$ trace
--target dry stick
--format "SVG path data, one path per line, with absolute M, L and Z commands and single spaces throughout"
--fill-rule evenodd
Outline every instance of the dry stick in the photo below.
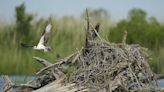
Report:
M 137 85 L 138 83 L 140 90 L 141 88 L 141 86 L 138 80 L 136 75 L 134 74 L 131 68 L 131 62 L 129 65 L 129 68 L 131 72 L 135 78 L 137 82 Z
M 62 60 L 61 60 L 58 62 L 54 64 L 53 64 L 41 69 L 40 71 L 36 73 L 38 75 L 44 71 L 50 69 L 48 68 L 57 67 L 57 66 L 65 63 L 69 63 L 68 60 L 72 57 L 78 53 L 76 52 L 74 53 Z
M 65 90 L 64 89 L 72 87 L 76 85 L 75 83 L 71 84 L 70 84 L 56 89 L 55 91 L 58 92 L 63 90 L 61 89 Z
M 50 63 L 46 60 L 38 57 L 34 57 L 34 59 L 35 59 L 44 66 L 47 67 L 53 64 L 51 63 Z M 62 71 L 59 72 L 59 69 L 55 68 L 55 70 L 59 73 L 61 74 L 56 74 L 54 71 L 54 69 L 51 69 L 53 76 L 57 79 L 58 79 L 60 75 L 64 75 L 60 72 Z
M 57 68 L 53 68 L 55 69 L 51 69 L 53 75 L 56 79 L 57 80 L 61 78 L 63 76 L 65 76 L 65 74 Z M 56 70 L 56 73 L 53 71 Z
M 76 63 L 75 62 L 78 58 L 80 56 L 79 52 L 72 61 L 72 63 Z
M 4 75 L 3 78 L 5 81 L 6 82 L 3 87 L 2 92 L 8 92 L 11 88 L 12 90 L 13 85 L 14 85 L 11 80 L 10 80 L 8 76 Z
M 46 60 L 39 57 L 34 57 L 33 58 L 37 60 L 35 61 L 37 61 L 43 65 L 45 67 L 52 65 L 52 63 L 51 63 Z
M 29 88 L 30 88 L 34 89 L 38 87 L 35 86 L 30 84 L 22 84 L 18 85 L 14 85 L 13 87 L 16 88 L 21 87 L 22 88 L 26 88 L 24 87 Z
M 89 16 L 88 9 L 86 9 L 86 15 L 87 19 L 86 17 L 87 22 L 87 26 L 86 35 L 86 40 L 85 44 L 86 42 L 85 47 L 88 47 L 89 39 L 89 29 L 90 31 L 89 23 L 90 25 Z
M 127 31 L 125 29 L 123 38 L 122 43 L 125 44 L 126 44 L 127 35 Z
M 92 28 L 98 37 L 101 41 L 104 41 L 108 43 L 107 41 L 103 40 L 100 36 L 97 31 L 90 22 L 89 20 L 89 16 L 88 9 L 86 9 L 87 21 L 87 27 L 86 40 L 86 48 L 88 45 L 89 40 L 88 37 L 90 36 L 88 36 L 90 33 L 90 24 Z
M 67 61 L 62 60 L 64 61 L 58 62 L 56 63 L 46 67 L 41 69 L 40 71 L 36 73 L 38 75 L 42 73 L 44 71 L 49 69 L 53 67 L 55 67 L 62 64 L 66 62 Z
M 90 22 L 90 24 L 91 26 L 94 31 L 100 40 L 102 42 L 106 42 L 109 46 L 109 42 L 101 38 L 97 31 L 93 26 Z
M 80 90 L 80 92 L 90 92 L 88 90 L 90 89 L 82 89 L 84 90 Z
M 75 88 L 68 91 L 66 92 L 86 92 L 87 89 L 83 89 L 85 88 L 83 87 L 79 88 Z M 64 90 L 64 92 L 65 92 L 65 91 Z
M 72 63 L 76 63 L 75 62 L 79 57 L 81 54 L 80 52 L 82 52 L 83 48 L 83 46 L 79 52 L 78 48 L 77 51 L 77 53 L 75 57 L 72 61 Z
M 97 31 L 90 22 L 89 20 L 89 16 L 88 9 L 86 9 L 87 23 L 87 27 L 86 40 L 86 47 L 88 47 L 89 40 L 88 36 L 89 38 L 90 31 L 89 33 L 90 29 L 90 24 L 92 28 L 100 40 L 108 43 L 109 44 L 108 42 L 102 39 L 99 35 Z
M 93 26 L 90 22 L 90 24 L 91 26 L 94 31 L 100 40 L 103 41 L 103 40 L 97 32 L 97 31 Z
M 86 9 L 87 22 L 87 30 L 89 31 L 90 30 L 89 25 L 90 25 L 89 16 L 88 9 Z
M 78 53 L 76 52 L 70 55 L 65 58 L 64 57 L 64 61 L 67 61 L 72 57 Z

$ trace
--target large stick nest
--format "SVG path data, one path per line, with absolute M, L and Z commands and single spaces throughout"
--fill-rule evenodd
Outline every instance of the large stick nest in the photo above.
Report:
M 122 44 L 115 44 L 99 41 L 92 41 L 90 45 L 90 48 L 85 48 L 80 52 L 78 52 L 79 56 L 77 60 L 76 67 L 72 76 L 69 77 L 69 81 L 78 83 L 80 85 L 84 85 L 90 88 L 92 90 L 90 91 L 95 91 L 99 92 L 105 90 L 105 92 L 113 91 L 117 91 L 123 92 L 121 91 L 137 90 L 139 89 L 151 87 L 151 83 L 154 78 L 153 76 L 153 72 L 151 71 L 147 62 L 148 62 L 149 58 L 144 48 L 137 44 L 130 45 Z M 84 51 L 88 50 L 87 51 L 87 52 Z

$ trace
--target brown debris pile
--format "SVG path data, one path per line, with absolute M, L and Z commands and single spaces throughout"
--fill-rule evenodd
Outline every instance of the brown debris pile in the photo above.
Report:
M 74 75 L 70 77 L 70 81 L 76 83 L 80 85 L 84 85 L 90 88 L 90 91 L 103 92 L 124 92 L 132 90 L 135 90 L 152 87 L 151 84 L 152 80 L 154 80 L 153 73 L 150 69 L 148 63 L 149 58 L 144 48 L 136 44 L 131 45 L 121 44 L 115 44 L 98 41 L 94 41 L 90 44 L 90 48 L 85 48 L 87 49 L 87 53 L 81 52 L 79 52 L 80 54 L 77 60 L 77 63 Z M 86 49 L 82 50 L 85 51 L 85 50 Z

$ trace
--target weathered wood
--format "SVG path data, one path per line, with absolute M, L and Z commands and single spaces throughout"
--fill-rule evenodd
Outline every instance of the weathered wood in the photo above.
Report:
M 85 92 L 88 90 L 84 87 L 77 87 L 75 83 L 69 84 L 63 84 L 64 78 L 65 77 L 61 77 L 61 78 L 43 87 L 39 89 L 32 91 L 35 92 L 78 92 L 76 91 L 81 92 Z
M 61 77 L 61 78 L 48 84 L 49 85 L 45 85 L 45 86 L 33 91 L 34 92 L 49 92 L 47 90 L 51 89 L 52 87 L 56 88 L 61 86 L 64 80 L 64 77 Z
M 9 78 L 7 75 L 3 75 L 5 76 L 2 76 L 5 81 L 5 83 L 2 89 L 2 92 L 11 92 L 12 90 L 12 88 L 14 84 Z
M 103 41 L 101 37 L 100 36 L 97 31 L 91 23 L 90 22 L 91 27 L 97 36 L 101 41 Z
M 86 38 L 85 47 L 87 48 L 89 45 L 89 38 L 90 40 L 89 36 L 90 32 L 89 34 L 90 26 L 89 27 L 90 23 L 89 18 L 88 9 L 86 9 L 86 17 L 87 25 L 86 34 Z
M 53 64 L 48 61 L 39 57 L 34 57 L 33 58 L 37 60 L 35 61 L 37 61 L 43 65 L 45 67 L 52 65 Z
M 60 61 L 56 63 L 48 66 L 44 68 L 42 68 L 39 72 L 35 73 L 38 75 L 44 71 L 49 69 L 53 67 L 58 67 L 56 66 L 68 63 L 72 63 L 72 61 L 69 61 L 69 59 L 77 54 L 77 52 L 74 53 L 63 59 L 59 60 Z
M 122 41 L 123 44 L 126 44 L 127 35 L 127 31 L 125 29 Z
M 87 23 L 86 36 L 86 40 L 85 45 L 86 43 L 85 47 L 88 48 L 89 46 L 89 41 L 94 40 L 98 35 L 99 30 L 100 26 L 100 22 L 99 24 L 98 22 L 94 28 L 93 26 L 90 22 L 88 9 L 86 9 L 86 19 Z M 89 26 L 92 25 L 91 27 Z M 95 33 L 95 31 L 96 31 L 96 32 Z

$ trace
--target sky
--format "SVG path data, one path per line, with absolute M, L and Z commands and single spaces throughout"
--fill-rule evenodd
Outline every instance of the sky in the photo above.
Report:
M 109 13 L 113 21 L 118 21 L 124 18 L 126 18 L 127 15 L 129 10 L 130 10 L 133 8 L 140 8 L 144 10 L 148 13 L 148 16 L 152 16 L 156 17 L 159 21 L 164 21 L 164 0 L 0 0 L 0 21 L 5 21 L 10 22 L 15 20 L 14 15 L 15 17 L 15 7 L 18 6 L 24 2 L 26 6 L 26 11 L 35 15 L 37 15 L 37 17 L 47 17 L 51 15 L 59 17 L 69 15 L 74 16 L 78 16 L 87 8 L 95 9 L 102 8 L 106 9 Z

